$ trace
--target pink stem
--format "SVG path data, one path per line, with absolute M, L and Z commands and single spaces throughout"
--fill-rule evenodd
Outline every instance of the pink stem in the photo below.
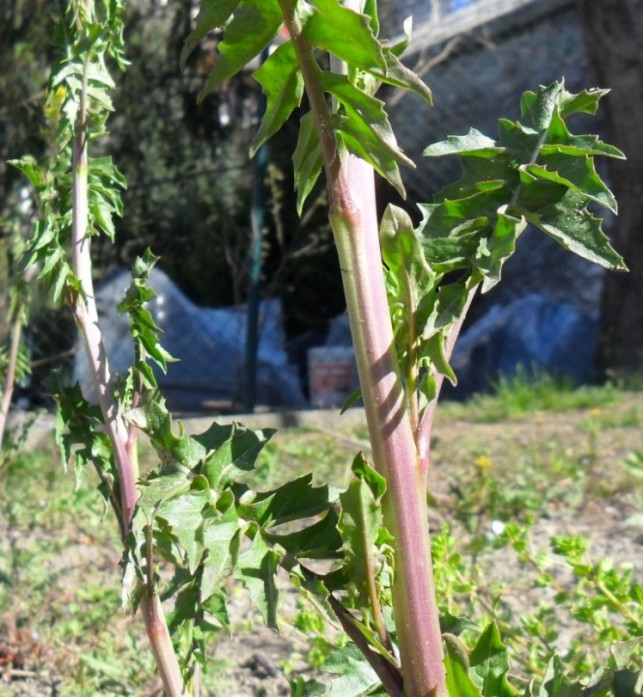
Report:
M 384 513 L 386 525 L 395 538 L 395 573 L 393 591 L 393 603 L 401 655 L 405 696 L 410 697 L 440 696 L 446 694 L 441 635 L 433 579 L 425 488 L 422 480 L 417 451 L 398 367 L 388 303 L 382 270 L 375 202 L 373 169 L 361 160 L 350 155 L 339 170 L 341 180 L 335 188 L 342 195 L 335 198 L 331 218 L 338 249 L 375 467 L 387 479 L 387 493 L 384 499 Z

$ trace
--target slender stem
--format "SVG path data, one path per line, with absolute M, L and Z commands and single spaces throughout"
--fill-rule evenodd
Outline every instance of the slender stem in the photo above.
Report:
M 15 382 L 15 377 L 20 344 L 23 324 L 19 311 L 13 322 L 11 330 L 11 337 L 9 355 L 2 396 L 2 401 L 0 405 L 0 449 L 2 446 L 6 427 L 6 423 L 12 399 Z
M 93 379 L 105 426 L 111 442 L 118 476 L 121 510 L 116 510 L 123 540 L 129 532 L 138 496 L 136 485 L 138 475 L 134 432 L 130 433 L 120 413 L 101 331 L 99 325 L 92 278 L 89 227 L 88 157 L 87 146 L 87 102 L 89 57 L 85 63 L 79 113 L 73 145 L 72 219 L 72 264 L 81 290 L 70 299 L 76 323 L 83 338 L 92 371 Z M 170 697 L 184 697 L 186 693 L 180 667 L 170 638 L 161 604 L 155 590 L 148 587 L 140 605 L 147 632 L 166 694 Z
M 157 593 L 145 595 L 141 601 L 140 605 L 148 636 L 163 685 L 167 697 L 187 697 L 188 693 L 185 688 L 183 679 L 169 633 L 163 609 Z
M 421 473 L 426 485 L 430 460 L 430 454 L 431 438 L 435 415 L 440 393 L 444 380 L 444 375 L 439 373 L 435 376 L 436 390 L 434 398 L 427 407 L 421 420 L 416 429 L 415 437 L 418 450 Z M 452 329 L 446 342 L 445 351 L 445 361 L 450 361 L 455 345 L 465 319 L 478 287 L 477 283 L 470 290 L 460 317 Z
M 92 267 L 88 226 L 89 214 L 87 132 L 87 64 L 84 73 L 78 122 L 73 145 L 72 222 L 72 265 L 79 282 L 80 292 L 72 299 L 72 308 L 75 320 L 83 339 L 92 370 L 92 377 L 108 434 L 113 448 L 118 476 L 122 510 L 121 533 L 126 536 L 138 496 L 136 485 L 137 473 L 132 465 L 127 446 L 128 438 L 127 428 L 119 412 L 112 377 L 100 328 L 91 272 Z
M 596 579 L 595 583 L 597 587 L 614 607 L 619 611 L 621 615 L 636 626 L 641 626 L 641 621 L 639 617 L 630 611 L 630 609 L 617 598 L 607 587 L 603 581 Z
M 418 371 L 416 343 L 415 338 L 417 334 L 416 320 L 415 316 L 416 312 L 415 300 L 411 291 L 411 284 L 409 279 L 406 284 L 407 291 L 406 298 L 408 318 L 408 325 L 407 330 L 409 338 L 407 349 L 408 353 L 408 368 L 406 378 L 406 391 L 408 406 L 412 427 L 415 431 L 418 427 L 419 415 L 418 394 Z
M 350 613 L 333 595 L 329 593 L 328 601 L 346 634 L 351 637 L 360 650 L 364 653 L 371 666 L 375 671 L 388 693 L 392 697 L 404 697 L 402 679 L 396 667 L 379 654 L 372 651 L 366 639 L 360 630 L 354 625 L 354 619 Z

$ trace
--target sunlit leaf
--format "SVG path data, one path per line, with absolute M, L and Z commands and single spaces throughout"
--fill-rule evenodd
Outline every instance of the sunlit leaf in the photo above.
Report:
M 622 270 L 626 268 L 622 257 L 612 249 L 608 238 L 602 230 L 602 220 L 594 216 L 586 207 L 586 198 L 569 189 L 566 194 L 558 201 L 545 208 L 538 213 L 524 212 L 526 219 L 557 241 L 564 247 L 579 256 L 606 268 L 614 270 Z
M 271 627 L 276 628 L 277 624 L 277 610 L 278 590 L 276 584 L 276 573 L 279 556 L 265 541 L 259 531 L 258 526 L 255 526 L 255 532 L 249 547 L 240 553 L 235 577 L 242 581 L 249 593 L 253 604 L 261 613 L 266 624 Z
M 352 66 L 367 70 L 374 68 L 386 69 L 381 47 L 372 31 L 370 18 L 345 7 L 336 0 L 310 0 L 315 10 L 309 17 L 304 26 L 304 36 L 315 46 L 323 49 Z
M 181 65 L 183 69 L 189 56 L 198 44 L 211 30 L 221 27 L 225 24 L 236 7 L 239 3 L 239 0 L 201 0 L 197 17 L 195 30 L 186 38 L 180 59 Z
M 325 664 L 323 669 L 331 676 L 329 688 L 326 693 L 327 697 L 360 697 L 371 694 L 380 683 L 376 673 L 358 649 L 352 642 L 333 652 Z
M 226 25 L 224 37 L 217 47 L 218 59 L 198 97 L 200 101 L 225 80 L 236 74 L 267 47 L 276 35 L 282 23 L 282 16 L 277 0 L 240 0 L 234 11 L 231 21 Z
M 446 677 L 446 686 L 449 697 L 480 697 L 481 693 L 474 683 L 473 683 L 469 674 L 469 661 L 466 648 L 457 636 L 448 633 L 443 635 L 444 645 L 445 651 L 444 662 Z
M 194 436 L 194 440 L 202 446 L 209 453 L 205 459 L 201 471 L 207 478 L 212 488 L 220 489 L 243 474 L 250 472 L 254 469 L 257 455 L 274 432 L 273 430 L 256 431 L 250 430 L 238 423 L 234 423 L 230 426 L 221 426 L 215 423 L 204 433 Z
M 261 84 L 267 100 L 266 109 L 259 128 L 253 140 L 251 147 L 251 156 L 282 127 L 294 109 L 299 106 L 304 92 L 304 83 L 300 72 L 296 54 L 292 42 L 286 42 L 276 49 L 253 75 L 257 81 Z
M 469 657 L 471 678 L 479 690 L 482 697 L 514 697 L 518 693 L 508 684 L 507 675 L 510 667 L 506 647 L 503 645 L 497 625 L 493 622 L 484 630 Z

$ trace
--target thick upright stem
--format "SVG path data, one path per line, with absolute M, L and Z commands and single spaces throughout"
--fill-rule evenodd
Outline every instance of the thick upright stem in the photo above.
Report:
M 374 465 L 387 481 L 387 493 L 384 499 L 384 516 L 386 525 L 395 538 L 395 566 L 393 602 L 401 654 L 405 697 L 442 697 L 446 692 L 441 636 L 433 580 L 425 489 L 421 475 L 416 447 L 395 352 L 393 332 L 382 268 L 376 207 L 373 169 L 364 162 L 352 156 L 340 156 L 329 109 L 318 78 L 319 71 L 310 46 L 303 34 L 291 0 L 279 0 L 299 62 L 308 97 L 317 126 L 329 193 L 331 222 L 340 261 L 349 317 L 373 454 Z
M 393 601 L 402 661 L 404 692 L 407 697 L 431 697 L 446 694 L 440 629 L 433 580 L 425 489 L 422 479 L 415 442 L 399 372 L 381 263 L 372 168 L 359 159 L 349 156 L 340 171 L 340 175 L 353 183 L 351 198 L 333 206 L 331 221 L 337 244 L 375 467 L 386 477 L 388 489 L 384 501 L 385 523 L 395 538 L 395 569 Z

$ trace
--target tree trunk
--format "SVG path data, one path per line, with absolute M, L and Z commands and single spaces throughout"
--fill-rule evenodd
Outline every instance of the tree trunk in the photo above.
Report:
M 608 375 L 625 377 L 643 370 L 643 55 L 643 0 L 580 0 L 580 8 L 588 50 L 595 65 L 600 86 L 613 90 L 604 102 L 610 131 L 609 141 L 624 151 L 628 161 L 611 161 L 611 183 L 619 205 L 619 216 L 616 221 L 613 239 L 614 246 L 623 256 L 630 270 L 628 274 L 606 274 L 602 311 L 602 331 L 599 362 Z

